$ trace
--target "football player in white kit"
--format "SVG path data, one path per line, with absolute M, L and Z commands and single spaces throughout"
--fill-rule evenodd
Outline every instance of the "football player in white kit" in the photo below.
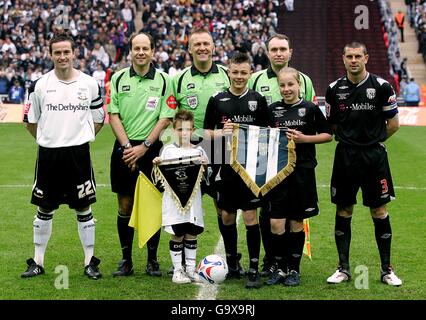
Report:
M 78 233 L 84 250 L 84 274 L 93 279 L 99 279 L 101 275 L 98 267 L 100 260 L 94 256 L 95 230 L 95 223 L 90 205 L 96 201 L 96 189 L 90 155 L 89 143 L 95 140 L 95 135 L 102 128 L 104 117 L 103 103 L 100 93 L 100 89 L 95 79 L 73 67 L 75 45 L 72 37 L 65 34 L 58 34 L 53 37 L 49 45 L 50 54 L 54 64 L 54 69 L 44 75 L 33 83 L 29 89 L 28 96 L 24 112 L 24 120 L 27 129 L 36 140 L 38 147 L 38 152 L 31 203 L 37 206 L 37 215 L 33 223 L 35 251 L 34 258 L 27 259 L 28 269 L 20 276 L 24 278 L 33 277 L 44 273 L 44 257 L 46 248 L 52 232 L 52 220 L 54 212 L 62 204 L 66 204 L 76 212 L 77 218 Z

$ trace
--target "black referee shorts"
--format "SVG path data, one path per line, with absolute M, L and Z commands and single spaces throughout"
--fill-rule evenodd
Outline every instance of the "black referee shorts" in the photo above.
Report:
M 125 164 L 122 158 L 123 154 L 119 143 L 116 139 L 112 152 L 110 166 L 110 171 L 111 187 L 113 192 L 122 195 L 133 197 L 137 179 L 139 175 L 139 171 L 142 171 L 151 182 L 151 174 L 153 166 L 152 161 L 154 158 L 158 156 L 163 145 L 161 141 L 156 141 L 147 151 L 144 156 L 137 161 L 137 168 L 133 171 Z M 134 146 L 139 145 L 144 141 L 139 141 L 131 140 L 130 143 Z
M 384 205 L 392 200 L 395 196 L 391 174 L 386 148 L 383 144 L 376 144 L 372 146 L 364 147 L 355 147 L 346 145 L 339 143 L 336 148 L 331 181 L 331 201 L 340 206 L 348 206 L 356 204 L 356 197 L 360 187 L 362 191 L 363 203 L 366 207 L 377 208 Z
M 96 201 L 96 188 L 93 170 L 90 155 L 90 147 L 88 143 L 78 146 L 54 148 L 46 148 L 39 145 L 35 173 L 35 180 L 32 194 L 31 203 L 46 209 L 56 210 L 60 204 L 68 204 L 71 209 L 80 209 L 88 206 Z
M 281 219 L 302 220 L 319 214 L 318 201 L 315 173 L 315 168 L 296 167 L 296 169 L 282 182 L 265 195 L 262 202 L 262 213 L 264 217 L 268 217 L 274 219 Z

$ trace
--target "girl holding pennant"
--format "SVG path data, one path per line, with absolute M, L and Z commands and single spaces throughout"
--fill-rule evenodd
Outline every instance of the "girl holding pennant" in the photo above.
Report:
M 173 127 L 176 138 L 175 142 L 164 147 L 159 156 L 153 159 L 155 180 L 160 181 L 165 189 L 162 202 L 162 225 L 165 231 L 171 234 L 170 247 L 170 254 L 174 269 L 172 281 L 179 284 L 194 282 L 200 282 L 196 269 L 197 235 L 203 233 L 204 225 L 200 182 L 203 177 L 204 167 L 208 162 L 206 152 L 199 146 L 195 146 L 190 143 L 194 128 L 194 117 L 190 111 L 181 110 L 176 113 L 173 122 Z M 182 265 L 182 254 L 183 250 L 185 255 L 185 270 Z
M 315 153 L 315 144 L 329 142 L 332 138 L 332 131 L 320 109 L 313 103 L 300 98 L 300 74 L 295 68 L 285 67 L 278 73 L 278 82 L 281 95 L 284 100 L 275 102 L 268 106 L 269 120 L 269 126 L 283 128 L 287 130 L 286 134 L 288 139 L 292 139 L 296 144 L 296 165 L 294 171 L 281 183 L 265 195 L 263 208 L 270 218 L 271 224 L 273 250 L 278 266 L 267 281 L 266 285 L 272 285 L 282 283 L 286 286 L 300 286 L 300 264 L 305 238 L 303 220 L 319 213 L 317 192 L 316 187 L 315 168 L 317 164 Z M 289 230 L 285 230 L 286 225 L 289 226 Z

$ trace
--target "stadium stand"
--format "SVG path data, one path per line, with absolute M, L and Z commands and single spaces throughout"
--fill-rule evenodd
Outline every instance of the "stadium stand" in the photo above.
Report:
M 344 73 L 341 57 L 342 46 L 348 41 L 357 40 L 365 42 L 371 54 L 369 70 L 382 76 L 395 85 L 394 76 L 401 71 L 401 57 L 395 33 L 392 12 L 388 7 L 389 0 L 370 1 L 366 0 L 347 1 L 333 0 L 294 1 L 294 11 L 286 10 L 284 1 L 270 0 L 121 0 L 117 1 L 97 0 L 37 0 L 29 2 L 24 0 L 0 0 L 0 87 L 3 100 L 16 77 L 25 87 L 53 67 L 48 57 L 48 41 L 53 33 L 65 29 L 74 36 L 77 44 L 78 61 L 76 67 L 89 74 L 99 77 L 105 72 L 106 76 L 105 83 L 113 72 L 127 66 L 129 49 L 128 39 L 133 31 L 145 31 L 153 35 L 157 49 L 154 59 L 156 66 L 172 75 L 192 62 L 187 50 L 189 32 L 194 27 L 206 27 L 212 32 L 216 46 L 215 60 L 225 64 L 236 51 L 248 52 L 256 62 L 255 69 L 264 68 L 268 62 L 262 51 L 269 36 L 277 32 L 285 33 L 291 38 L 295 52 L 291 64 L 309 75 L 313 80 L 318 95 L 323 96 L 328 83 Z M 413 24 L 420 42 L 418 51 L 424 50 L 425 0 L 413 4 Z M 355 8 L 361 4 L 368 8 L 369 28 L 359 30 L 354 26 Z
M 295 8 L 293 12 L 281 11 L 279 31 L 289 35 L 293 43 L 295 53 L 292 65 L 307 73 L 312 79 L 318 96 L 323 96 L 329 83 L 345 73 L 341 57 L 344 44 L 351 41 L 359 41 L 365 43 L 370 53 L 369 71 L 382 76 L 394 85 L 393 71 L 390 65 L 382 27 L 380 9 L 377 2 L 373 2 L 366 0 L 347 1 L 333 0 L 295 1 Z M 361 5 L 366 6 L 369 16 L 367 29 L 358 29 L 355 23 L 357 15 L 355 9 Z

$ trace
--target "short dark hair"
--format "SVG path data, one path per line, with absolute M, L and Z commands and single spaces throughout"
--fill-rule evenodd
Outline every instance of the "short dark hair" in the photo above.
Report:
M 74 51 L 75 49 L 75 43 L 73 37 L 65 33 L 60 33 L 55 35 L 54 35 L 52 39 L 50 40 L 49 45 L 49 51 L 51 55 L 52 53 L 52 45 L 55 43 L 66 41 L 70 42 L 72 50 Z
M 129 41 L 130 50 L 132 50 L 132 43 L 134 38 L 139 35 L 143 35 L 147 36 L 150 42 L 150 46 L 151 50 L 155 49 L 155 45 L 153 37 L 149 34 L 145 32 L 134 33 L 130 38 Z
M 343 49 L 343 55 L 345 55 L 346 49 L 347 48 L 362 48 L 363 50 L 364 55 L 368 54 L 367 49 L 365 44 L 360 42 L 354 41 L 351 42 L 346 44 Z
M 205 28 L 199 27 L 200 28 L 195 28 L 191 30 L 188 39 L 188 43 L 191 42 L 191 39 L 194 34 L 201 34 L 205 33 L 209 35 L 211 37 L 213 45 L 214 43 L 213 37 L 209 30 Z
M 173 119 L 173 128 L 175 128 L 178 121 L 190 121 L 193 125 L 194 121 L 194 116 L 192 112 L 191 111 L 180 109 L 182 110 L 177 111 Z
M 236 64 L 249 63 L 250 65 L 250 58 L 247 54 L 242 52 L 238 52 L 231 58 L 230 63 L 231 64 Z
M 267 42 L 266 43 L 266 47 L 268 51 L 269 49 L 269 44 L 271 40 L 276 38 L 282 40 L 287 40 L 289 47 L 290 50 L 292 48 L 291 43 L 289 37 L 283 34 L 276 34 L 268 38 Z

